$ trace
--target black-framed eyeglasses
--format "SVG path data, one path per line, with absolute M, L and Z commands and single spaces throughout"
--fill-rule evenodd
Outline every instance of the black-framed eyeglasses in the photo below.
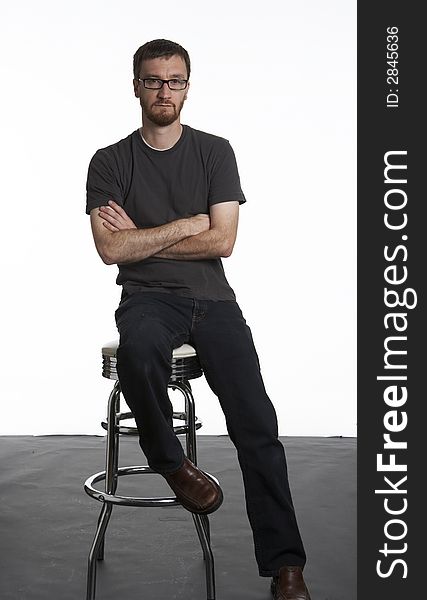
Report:
M 138 81 L 142 82 L 145 88 L 155 90 L 161 89 L 166 82 L 170 90 L 184 90 L 187 86 L 189 80 L 181 79 L 175 79 L 165 80 L 154 78 L 138 78 Z

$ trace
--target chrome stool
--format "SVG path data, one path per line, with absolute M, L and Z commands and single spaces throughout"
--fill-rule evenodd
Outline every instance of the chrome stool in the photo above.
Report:
M 132 418 L 132 412 L 120 413 L 120 398 L 121 390 L 116 368 L 116 355 L 118 340 L 106 344 L 102 349 L 103 361 L 102 376 L 116 381 L 109 397 L 107 421 L 101 424 L 107 431 L 106 470 L 95 474 L 88 478 L 84 484 L 84 488 L 87 494 L 101 502 L 102 506 L 95 535 L 88 558 L 87 600 L 94 600 L 96 587 L 96 573 L 97 561 L 104 559 L 104 543 L 106 531 L 114 505 L 156 507 L 167 507 L 181 505 L 176 497 L 147 497 L 121 496 L 116 494 L 119 476 L 132 475 L 155 472 L 148 466 L 118 467 L 119 443 L 119 435 L 138 435 L 138 428 L 120 425 L 121 421 Z M 185 423 L 174 427 L 175 434 L 186 434 L 185 454 L 193 463 L 197 465 L 196 432 L 202 425 L 195 416 L 194 401 L 189 380 L 202 376 L 202 372 L 195 349 L 187 343 L 173 351 L 171 376 L 168 384 L 168 388 L 180 390 L 185 400 L 185 411 L 173 413 L 173 418 Z M 210 529 L 208 516 L 191 513 L 201 545 L 205 562 L 207 593 L 207 600 L 215 600 L 214 561 L 210 543 Z M 105 480 L 105 491 L 95 489 L 94 484 Z

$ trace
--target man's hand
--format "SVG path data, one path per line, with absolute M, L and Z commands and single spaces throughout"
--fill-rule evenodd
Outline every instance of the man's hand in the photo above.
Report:
M 137 227 L 121 206 L 112 200 L 108 200 L 108 206 L 103 206 L 99 207 L 99 216 L 104 219 L 103 224 L 108 230 L 114 232 L 129 229 L 137 229 Z

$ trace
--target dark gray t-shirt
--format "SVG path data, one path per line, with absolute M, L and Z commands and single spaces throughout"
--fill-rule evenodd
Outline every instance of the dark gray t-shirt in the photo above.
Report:
M 246 201 L 242 191 L 234 151 L 227 140 L 183 125 L 182 136 L 172 148 L 162 151 L 153 149 L 144 142 L 138 130 L 116 143 L 97 151 L 90 162 L 87 181 L 87 215 L 93 209 L 106 204 L 111 198 L 122 206 L 138 228 L 149 228 L 200 213 L 209 214 L 209 207 L 220 202 L 237 201 L 241 204 Z M 197 260 L 176 260 L 150 257 L 141 261 L 119 265 L 119 272 L 116 283 L 123 286 L 124 292 L 149 291 L 175 293 L 182 296 L 215 300 L 234 300 L 235 296 L 225 277 L 221 259 Z

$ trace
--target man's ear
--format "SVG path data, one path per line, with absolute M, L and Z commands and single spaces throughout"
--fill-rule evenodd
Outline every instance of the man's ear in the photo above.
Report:
M 139 81 L 135 79 L 133 79 L 133 85 L 135 97 L 138 98 L 140 97 L 139 90 L 140 90 Z
M 187 83 L 186 92 L 184 98 L 184 100 L 187 100 L 188 91 L 190 86 L 190 82 Z

